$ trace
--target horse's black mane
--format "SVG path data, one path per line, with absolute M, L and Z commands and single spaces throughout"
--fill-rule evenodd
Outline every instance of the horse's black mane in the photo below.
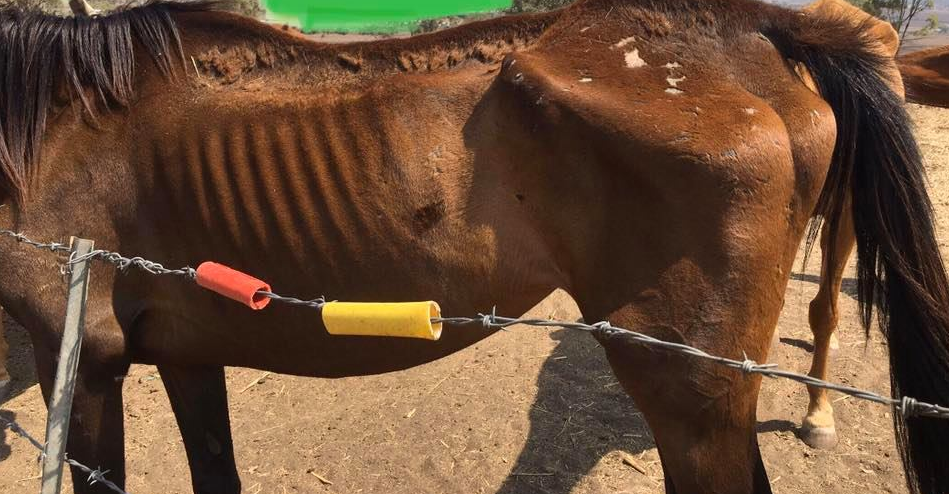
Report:
M 179 35 L 171 14 L 177 12 L 209 9 L 208 3 L 185 3 L 153 2 L 142 6 L 123 9 L 105 16 L 87 17 L 64 17 L 8 7 L 0 9 L 0 133 L 0 184 L 2 191 L 19 202 L 23 201 L 30 187 L 39 156 L 49 108 L 57 91 L 66 90 L 71 98 L 78 99 L 90 116 L 100 104 L 104 108 L 127 105 L 132 97 L 136 43 L 147 51 L 163 74 L 172 74 L 176 56 L 183 58 Z

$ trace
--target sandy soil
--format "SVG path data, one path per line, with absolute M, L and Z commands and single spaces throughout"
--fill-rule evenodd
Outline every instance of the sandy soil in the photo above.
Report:
M 517 327 L 446 359 L 402 373 L 366 378 L 324 380 L 269 374 L 247 369 L 229 369 L 230 403 L 239 466 L 247 493 L 549 493 L 661 493 L 662 473 L 649 431 L 631 401 L 620 391 L 596 343 L 584 334 Z M 776 493 L 905 492 L 887 408 L 834 396 L 841 443 L 832 451 L 812 451 L 796 438 L 796 428 L 808 402 L 805 388 L 788 382 L 766 381 L 759 405 L 759 441 Z M 128 469 L 130 493 L 190 493 L 185 454 L 163 389 L 154 367 L 134 366 L 125 383 Z M 877 335 L 866 341 L 856 323 L 853 279 L 847 279 L 842 300 L 841 350 L 832 360 L 834 380 L 886 393 L 885 349 Z M 816 291 L 816 265 L 792 275 L 772 359 L 783 367 L 806 372 L 810 361 L 810 337 L 806 316 L 807 304 Z M 929 170 L 944 252 L 949 252 L 949 110 L 912 107 Z M 10 323 L 15 390 L 0 412 L 41 436 L 45 412 L 33 372 L 29 345 L 24 330 Z M 0 436 L 0 494 L 37 490 L 36 453 L 26 441 L 8 432 Z M 574 303 L 558 292 L 533 309 L 532 315 L 567 319 L 579 316 Z

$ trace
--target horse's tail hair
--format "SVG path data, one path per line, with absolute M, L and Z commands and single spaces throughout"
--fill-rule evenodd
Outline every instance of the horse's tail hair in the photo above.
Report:
M 891 89 L 894 61 L 873 51 L 868 27 L 840 21 L 831 26 L 802 22 L 797 27 L 769 36 L 786 56 L 806 65 L 822 97 L 829 103 L 837 120 L 837 139 L 829 173 L 817 205 L 817 216 L 830 224 L 831 242 L 838 231 L 847 198 L 851 199 L 857 244 L 859 301 L 862 323 L 868 331 L 876 308 L 879 325 L 889 345 L 892 396 L 910 396 L 929 403 L 949 404 L 949 285 L 935 234 L 932 206 L 927 192 L 922 158 L 912 132 L 911 123 L 900 96 Z M 949 494 L 949 457 L 945 449 L 949 442 L 949 420 L 916 417 L 906 411 L 893 413 L 899 448 L 911 493 Z M 811 244 L 820 227 L 818 219 L 813 222 L 810 237 Z

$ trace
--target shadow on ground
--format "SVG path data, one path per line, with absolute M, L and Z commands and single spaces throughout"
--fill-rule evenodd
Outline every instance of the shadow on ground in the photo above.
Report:
M 6 423 L 3 421 L 14 422 L 16 417 L 14 412 L 7 410 L 0 410 L 0 419 L 4 419 L 0 422 L 0 461 L 6 460 L 11 455 L 11 448 L 9 444 L 10 436 L 13 433 L 6 427 Z
M 847 278 L 845 277 L 842 282 L 841 288 L 841 292 L 856 301 L 858 296 L 857 280 L 854 278 Z M 816 275 L 801 273 L 792 273 L 790 279 L 794 281 L 802 281 L 816 284 L 820 284 L 820 277 Z
M 22 327 L 4 314 L 2 322 L 5 336 L 10 347 L 8 360 L 6 364 L 12 379 L 4 396 L 0 396 L 0 405 L 18 396 L 37 383 L 37 379 L 31 342 L 27 333 Z
M 545 493 L 568 493 L 609 452 L 619 450 L 634 454 L 653 447 L 654 443 L 643 418 L 615 379 L 599 344 L 587 334 L 568 330 L 558 330 L 550 333 L 553 340 L 560 342 L 542 367 L 538 379 L 538 393 L 530 411 L 530 427 L 527 440 L 510 474 L 501 487 L 498 494 Z
M 814 349 L 813 343 L 804 340 L 793 338 L 789 338 L 781 337 L 780 342 L 787 345 L 803 350 L 809 353 L 813 353 Z
M 656 446 L 644 418 L 616 380 L 599 344 L 588 335 L 575 331 L 559 330 L 551 333 L 551 337 L 560 343 L 542 366 L 538 379 L 538 393 L 530 413 L 530 428 L 526 443 L 498 494 L 569 494 L 605 455 L 613 451 L 624 451 L 634 456 Z M 758 424 L 758 433 L 797 431 L 797 425 L 787 420 L 770 420 Z

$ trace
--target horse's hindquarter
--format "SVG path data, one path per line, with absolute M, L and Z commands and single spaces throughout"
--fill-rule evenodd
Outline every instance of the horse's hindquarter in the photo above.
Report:
M 617 276 L 618 262 L 633 274 L 666 269 L 680 261 L 697 265 L 713 280 L 724 282 L 731 276 L 749 276 L 767 264 L 768 296 L 779 300 L 801 233 L 820 190 L 834 143 L 834 122 L 829 108 L 796 78 L 772 44 L 754 31 L 727 41 L 692 34 L 683 26 L 671 25 L 666 36 L 644 35 L 618 22 L 608 23 L 592 18 L 586 31 L 581 21 L 569 27 L 577 30 L 550 46 L 514 56 L 501 76 L 513 93 L 533 104 L 534 118 L 543 121 L 559 117 L 578 129 L 572 143 L 593 148 L 609 184 L 600 199 L 610 202 L 610 232 L 603 232 L 605 250 L 599 253 L 602 270 L 590 270 L 596 284 L 608 273 Z M 626 301 L 589 300 L 609 313 L 609 304 Z M 647 284 L 656 282 L 662 275 L 653 271 Z M 656 17 L 658 25 L 673 21 Z
M 512 57 L 500 77 L 514 98 L 523 100 L 538 122 L 562 121 L 574 147 L 587 147 L 596 160 L 582 165 L 599 169 L 605 187 L 592 200 L 607 203 L 609 211 L 602 224 L 587 233 L 595 236 L 590 251 L 573 259 L 575 297 L 588 320 L 606 320 L 738 359 L 743 349 L 752 358 L 765 361 L 794 256 L 824 180 L 834 146 L 835 126 L 830 108 L 800 81 L 771 42 L 752 27 L 707 21 L 727 37 L 695 27 L 689 13 L 670 15 L 619 5 L 608 17 L 608 9 L 581 18 L 544 38 L 548 45 Z M 741 396 L 736 405 L 753 394 L 741 394 L 751 385 L 731 386 L 737 374 L 689 360 L 682 374 L 689 389 L 675 392 L 669 379 L 642 380 L 635 377 L 670 363 L 651 352 L 622 353 L 625 362 L 639 388 L 633 395 L 663 408 L 662 396 Z M 607 343 L 608 349 L 624 345 L 618 340 Z

